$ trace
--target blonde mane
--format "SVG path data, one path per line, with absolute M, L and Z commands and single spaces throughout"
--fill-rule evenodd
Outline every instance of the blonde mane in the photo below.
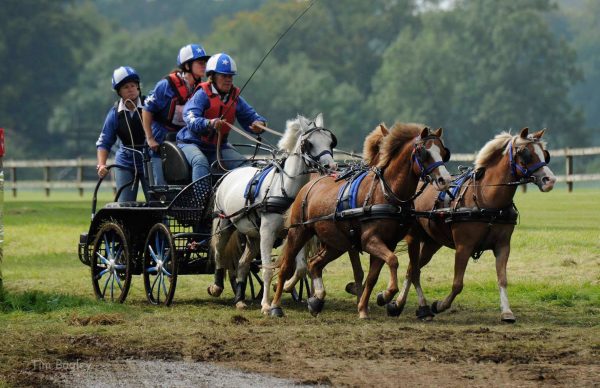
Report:
M 379 159 L 377 163 L 377 167 L 382 168 L 388 165 L 393 158 L 406 143 L 412 140 L 421 133 L 422 130 L 427 127 L 423 124 L 415 123 L 396 123 L 389 131 L 389 135 L 383 137 L 379 149 L 380 150 Z
M 289 152 L 289 153 L 293 152 L 301 132 L 302 128 L 300 121 L 300 117 L 293 120 L 286 121 L 286 130 L 283 135 L 283 137 L 279 140 L 278 145 L 279 150 Z
M 511 135 L 509 132 L 503 131 L 485 144 L 476 156 L 474 164 L 476 169 L 488 166 L 495 157 L 497 156 L 500 151 L 503 156 L 507 151 L 507 145 L 512 141 L 517 149 L 530 143 L 539 141 L 536 139 L 531 137 L 523 138 L 519 135 Z M 540 142 L 545 150 L 545 142 L 541 141 Z
M 382 140 L 388 133 L 387 129 L 383 123 L 377 126 L 365 139 L 363 146 L 363 151 L 362 155 L 364 160 L 367 165 L 371 165 L 378 160 Z

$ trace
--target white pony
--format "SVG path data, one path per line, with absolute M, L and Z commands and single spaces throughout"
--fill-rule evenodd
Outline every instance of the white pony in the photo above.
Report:
M 216 263 L 215 284 L 208 287 L 208 293 L 213 296 L 219 296 L 223 289 L 223 278 L 225 269 L 233 270 L 235 266 L 231 263 L 226 263 L 222 253 L 234 229 L 246 236 L 246 246 L 237 266 L 235 303 L 238 308 L 245 307 L 244 299 L 246 280 L 250 264 L 260 251 L 263 275 L 263 293 L 260 310 L 267 315 L 270 308 L 269 292 L 273 271 L 271 253 L 276 240 L 284 230 L 284 219 L 283 215 L 301 188 L 309 181 L 311 168 L 316 168 L 323 172 L 323 167 L 333 169 L 337 168 L 332 152 L 337 142 L 335 136 L 323 126 L 322 113 L 312 121 L 300 115 L 294 120 L 286 122 L 286 130 L 277 147 L 287 155 L 282 167 L 275 162 L 269 172 L 263 176 L 257 167 L 244 167 L 233 170 L 224 177 L 216 190 L 214 198 L 214 211 L 220 216 L 214 219 L 211 243 Z M 259 186 L 249 185 L 254 181 L 261 181 Z M 306 269 L 305 263 L 303 268 L 297 268 L 298 273 Z M 248 191 L 253 197 L 253 201 L 247 198 Z M 302 250 L 298 256 L 305 257 Z

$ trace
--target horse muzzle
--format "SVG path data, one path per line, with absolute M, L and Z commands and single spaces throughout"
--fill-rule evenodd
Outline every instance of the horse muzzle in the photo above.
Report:
M 548 192 L 552 190 L 557 179 L 556 178 L 552 173 L 548 174 L 545 174 L 541 176 L 537 176 L 536 174 L 532 175 L 532 179 L 533 177 L 535 183 L 538 187 L 541 192 Z

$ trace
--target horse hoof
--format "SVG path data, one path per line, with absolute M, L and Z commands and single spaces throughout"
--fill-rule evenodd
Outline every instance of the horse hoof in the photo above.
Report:
M 399 306 L 397 305 L 396 301 L 392 301 L 392 302 L 386 304 L 386 312 L 388 316 L 393 317 L 397 317 L 402 313 L 404 306 L 405 305 Z
M 238 301 L 235 305 L 236 308 L 241 310 L 246 308 L 247 307 L 246 303 L 242 300 L 243 301 Z
M 284 315 L 283 311 L 281 307 L 272 307 L 270 310 L 270 316 L 272 317 L 276 317 L 280 318 L 284 316 Z
M 385 300 L 383 292 L 379 292 L 377 295 L 376 301 L 378 306 L 382 306 L 386 305 L 387 301 Z
M 507 323 L 512 324 L 516 322 L 516 319 L 512 313 L 504 313 L 502 314 L 501 315 L 501 320 L 503 323 Z
M 316 297 L 310 297 L 307 302 L 308 308 L 311 315 L 316 316 L 322 311 L 324 304 L 324 300 L 322 300 Z
M 349 282 L 345 287 L 345 291 L 349 294 L 353 295 L 357 295 L 356 290 L 356 283 L 354 282 Z
M 431 306 L 431 312 L 434 314 L 439 314 L 440 312 L 438 308 L 438 305 L 439 301 L 434 301 Z
M 417 310 L 416 311 L 416 315 L 419 320 L 431 320 L 435 316 L 429 306 L 425 305 L 426 306 L 419 306 Z
M 213 297 L 218 297 L 222 294 L 223 290 L 224 289 L 214 284 L 208 286 L 207 291 L 208 294 Z

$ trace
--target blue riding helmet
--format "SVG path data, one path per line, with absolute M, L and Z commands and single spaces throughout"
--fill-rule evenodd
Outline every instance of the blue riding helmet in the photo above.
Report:
M 135 82 L 140 83 L 140 78 L 136 71 L 132 67 L 126 66 L 122 66 L 114 70 L 112 78 L 112 88 L 116 91 L 124 84 L 128 82 Z
M 177 65 L 181 66 L 186 63 L 199 59 L 203 59 L 208 60 L 211 56 L 207 55 L 204 49 L 201 45 L 197 44 L 188 44 L 180 49 L 177 59 Z
M 237 71 L 237 67 L 235 61 L 227 54 L 223 53 L 219 53 L 210 57 L 207 63 L 206 70 L 206 74 L 209 75 L 212 73 L 217 73 L 229 75 L 236 75 Z

